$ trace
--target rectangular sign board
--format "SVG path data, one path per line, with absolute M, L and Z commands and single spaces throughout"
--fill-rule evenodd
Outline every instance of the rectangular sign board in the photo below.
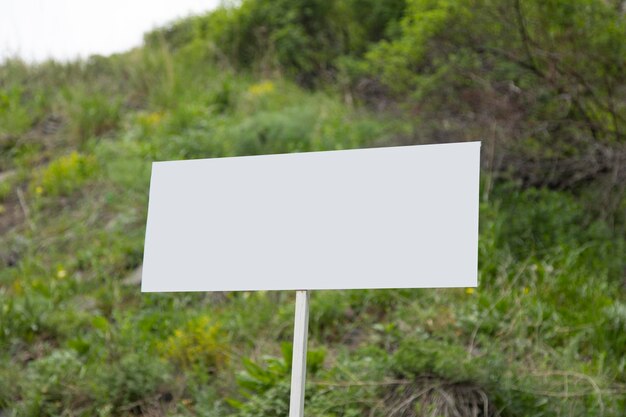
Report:
M 459 143 L 177 161 L 154 162 L 152 168 L 142 281 L 143 292 L 326 289 L 468 287 L 477 285 L 479 176 L 480 142 Z

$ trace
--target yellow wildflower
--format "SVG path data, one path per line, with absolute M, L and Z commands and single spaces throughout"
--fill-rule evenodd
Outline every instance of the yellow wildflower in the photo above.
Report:
M 139 123 L 145 128 L 149 128 L 154 127 L 160 124 L 164 116 L 164 112 L 152 112 L 150 113 L 144 113 L 139 115 L 138 118 Z
M 227 353 L 228 350 L 227 341 L 218 324 L 213 324 L 208 316 L 202 316 L 193 319 L 188 322 L 182 327 L 175 330 L 173 334 L 169 338 L 158 345 L 160 350 L 163 355 L 186 367 L 192 367 L 200 365 L 206 368 L 212 368 L 216 369 L 224 366 L 228 358 Z
M 66 277 L 67 275 L 67 273 L 65 269 L 61 268 L 60 267 L 57 271 L 57 278 L 62 279 Z
M 155 125 L 159 124 L 163 117 L 163 113 L 159 112 L 153 112 L 146 116 L 146 122 L 151 125 Z
M 467 289 L 466 287 L 465 293 L 469 295 L 474 294 L 475 290 L 474 288 L 468 287 Z
M 523 293 L 526 295 L 529 294 L 530 290 L 529 287 L 524 287 Z
M 39 195 L 43 194 L 43 187 L 39 186 L 38 185 L 35 189 L 36 194 Z
M 269 81 L 264 81 L 259 83 L 251 85 L 248 90 L 249 93 L 254 96 L 259 96 L 267 94 L 273 92 L 275 88 L 273 82 Z

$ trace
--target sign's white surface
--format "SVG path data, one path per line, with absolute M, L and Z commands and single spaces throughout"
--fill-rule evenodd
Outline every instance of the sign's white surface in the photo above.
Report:
M 143 292 L 386 288 L 451 287 L 477 286 L 479 168 L 480 142 L 460 143 L 210 159 L 155 162 L 152 168 L 142 282 Z

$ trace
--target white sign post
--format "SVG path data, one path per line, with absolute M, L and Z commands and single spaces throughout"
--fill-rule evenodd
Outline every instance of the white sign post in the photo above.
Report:
M 272 290 L 297 290 L 293 353 L 290 417 L 303 416 L 309 289 L 324 289 L 472 287 L 477 285 L 479 167 L 480 142 L 461 143 L 179 161 L 155 162 L 152 169 L 142 280 L 142 292 Z
M 304 414 L 304 391 L 306 376 L 306 363 L 307 349 L 308 329 L 309 307 L 309 291 L 299 289 L 296 294 L 294 329 L 294 339 L 292 352 L 292 370 L 291 381 L 290 404 L 290 412 L 289 417 L 302 417 Z

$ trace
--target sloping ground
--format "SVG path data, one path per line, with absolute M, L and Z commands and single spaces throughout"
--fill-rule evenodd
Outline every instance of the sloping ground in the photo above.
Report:
M 8 415 L 283 416 L 287 410 L 293 294 L 287 292 L 208 294 L 140 294 L 135 282 L 142 255 L 150 162 L 156 160 L 352 148 L 390 143 L 414 129 L 400 114 L 375 113 L 346 104 L 333 93 L 305 91 L 280 78 L 262 79 L 204 68 L 192 73 L 188 62 L 166 55 L 172 74 L 153 81 L 148 70 L 138 88 L 104 93 L 91 78 L 66 81 L 66 97 L 48 99 L 68 115 L 53 145 L 32 144 L 16 147 L 3 163 L 17 173 L 0 202 L 11 212 L 18 206 L 23 214 L 10 216 L 0 238 L 0 411 Z M 621 416 L 626 406 L 626 245 L 621 224 L 602 219 L 587 208 L 589 197 L 495 181 L 484 171 L 480 215 L 480 285 L 478 289 L 353 291 L 322 291 L 312 294 L 307 414 L 319 416 L 429 416 L 433 415 L 520 416 Z M 132 53 L 125 57 L 129 67 L 154 57 Z M 70 67 L 52 69 L 60 74 L 83 73 Z
M 204 94 L 169 110 L 128 112 L 114 134 L 87 142 L 71 154 L 72 147 L 58 147 L 49 164 L 42 166 L 15 161 L 16 169 L 25 174 L 8 195 L 20 188 L 32 224 L 15 223 L 2 234 L 2 251 L 11 248 L 0 272 L 1 327 L 0 407 L 20 415 L 282 415 L 288 404 L 289 347 L 293 302 L 291 293 L 259 293 L 140 295 L 137 284 L 142 251 L 150 162 L 155 159 L 185 158 L 367 146 L 402 132 L 404 122 L 347 108 L 331 95 L 304 92 L 280 80 L 258 82 L 227 76 L 235 91 L 227 108 L 220 111 L 208 100 L 223 87 L 223 79 L 212 79 Z M 315 292 L 312 299 L 310 383 L 307 388 L 308 415 L 446 415 L 592 415 L 621 416 L 625 405 L 625 350 L 624 240 L 610 224 L 590 216 L 581 202 L 567 193 L 529 189 L 497 183 L 481 197 L 480 282 L 479 289 Z

